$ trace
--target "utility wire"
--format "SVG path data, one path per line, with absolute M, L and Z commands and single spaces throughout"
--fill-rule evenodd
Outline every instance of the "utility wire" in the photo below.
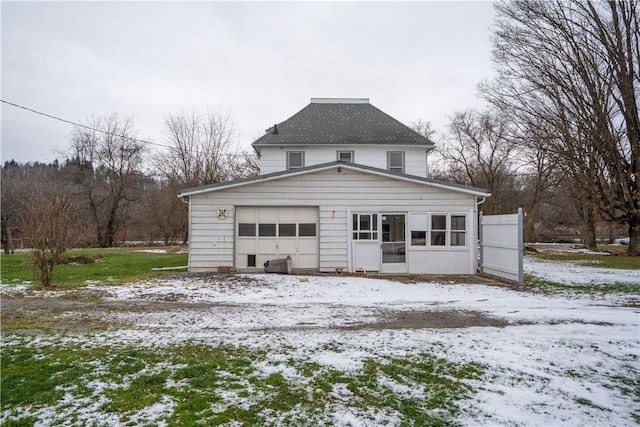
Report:
M 122 135 L 115 134 L 99 129 L 78 123 L 29 108 L 27 107 L 10 102 L 0 98 L 0 102 L 15 107 L 52 119 L 86 129 L 99 132 L 103 134 L 131 140 L 131 141 L 145 144 L 149 144 L 167 148 L 173 148 L 167 145 L 150 141 L 142 140 Z

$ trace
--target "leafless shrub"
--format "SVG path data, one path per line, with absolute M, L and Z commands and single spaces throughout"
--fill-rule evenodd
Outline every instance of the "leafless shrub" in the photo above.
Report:
M 41 285 L 47 288 L 51 287 L 53 282 L 54 268 L 69 245 L 73 236 L 73 226 L 76 210 L 71 196 L 64 194 L 49 195 L 42 193 L 32 199 L 30 204 L 26 207 L 22 216 L 21 226 L 23 234 L 33 243 L 33 263 L 40 279 Z

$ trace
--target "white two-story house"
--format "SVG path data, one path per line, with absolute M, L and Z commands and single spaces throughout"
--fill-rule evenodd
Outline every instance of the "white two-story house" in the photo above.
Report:
M 178 195 L 189 201 L 189 271 L 260 271 L 266 261 L 290 256 L 295 271 L 407 273 L 420 274 L 475 274 L 477 266 L 477 206 L 489 195 L 486 190 L 435 180 L 428 178 L 428 153 L 435 146 L 432 142 L 370 104 L 368 99 L 340 99 L 312 98 L 311 103 L 288 119 L 276 124 L 252 144 L 260 159 L 260 176 L 186 189 Z

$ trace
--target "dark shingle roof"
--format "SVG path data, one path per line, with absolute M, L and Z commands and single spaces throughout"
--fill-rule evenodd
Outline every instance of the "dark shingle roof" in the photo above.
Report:
M 434 146 L 433 142 L 372 105 L 365 99 L 344 100 L 318 99 L 312 99 L 311 103 L 288 119 L 282 122 L 267 130 L 266 134 L 256 140 L 252 146 L 279 145 L 334 144 L 350 144 L 423 145 L 427 147 Z

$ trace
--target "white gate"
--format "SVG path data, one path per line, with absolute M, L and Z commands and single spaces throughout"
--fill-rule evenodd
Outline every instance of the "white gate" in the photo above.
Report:
M 518 214 L 502 215 L 489 215 L 485 216 L 480 213 L 479 224 L 480 260 L 480 272 L 509 280 L 523 286 L 523 215 L 522 208 L 518 208 Z

